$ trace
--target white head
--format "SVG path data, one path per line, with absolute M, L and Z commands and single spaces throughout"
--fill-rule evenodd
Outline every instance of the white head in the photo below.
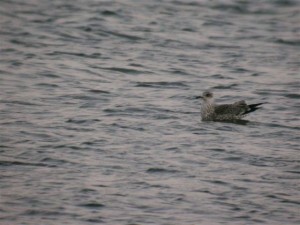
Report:
M 203 101 L 209 103 L 213 101 L 213 93 L 209 91 L 204 91 L 201 96 L 197 96 L 196 98 L 198 99 L 199 98 L 203 99 Z

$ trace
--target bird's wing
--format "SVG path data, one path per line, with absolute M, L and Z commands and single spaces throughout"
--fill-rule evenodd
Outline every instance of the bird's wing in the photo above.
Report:
M 228 104 L 220 105 L 215 106 L 215 114 L 219 115 L 223 115 L 228 114 L 235 115 L 237 116 L 245 114 L 248 110 L 249 108 L 245 101 L 239 101 L 232 104 Z
M 258 103 L 256 104 L 252 104 L 248 105 L 248 109 L 243 113 L 243 115 L 253 112 L 260 108 L 261 107 L 257 107 L 263 104 L 265 103 Z

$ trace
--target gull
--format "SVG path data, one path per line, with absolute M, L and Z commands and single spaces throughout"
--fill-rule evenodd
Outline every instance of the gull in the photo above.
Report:
M 209 91 L 204 91 L 202 95 L 196 97 L 197 99 L 201 98 L 203 101 L 201 108 L 201 116 L 203 121 L 221 121 L 240 120 L 248 114 L 255 111 L 260 108 L 259 106 L 265 103 L 260 103 L 248 105 L 245 101 L 245 100 L 238 101 L 233 103 L 234 104 L 229 104 L 215 105 L 213 97 L 213 93 Z

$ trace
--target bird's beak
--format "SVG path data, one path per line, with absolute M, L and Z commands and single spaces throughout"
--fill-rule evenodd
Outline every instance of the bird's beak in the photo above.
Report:
M 203 97 L 201 96 L 195 96 L 195 99 L 199 99 L 199 98 L 203 99 Z

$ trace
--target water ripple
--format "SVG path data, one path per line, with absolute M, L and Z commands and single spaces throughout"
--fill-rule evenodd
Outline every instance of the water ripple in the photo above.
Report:
M 178 0 L 156 1 L 95 1 L 91 0 L 71 2 L 63 1 L 15 1 L 3 0 L 0 9 L 0 68 L 0 171 L 0 224 L 175 224 L 300 224 L 298 195 L 299 183 L 299 87 L 299 1 L 293 0 L 259 1 L 188 1 Z M 217 103 L 229 103 L 244 99 L 248 102 L 266 102 L 263 107 L 241 121 L 232 123 L 206 122 L 200 119 L 201 102 L 193 98 L 208 89 L 215 93 Z

